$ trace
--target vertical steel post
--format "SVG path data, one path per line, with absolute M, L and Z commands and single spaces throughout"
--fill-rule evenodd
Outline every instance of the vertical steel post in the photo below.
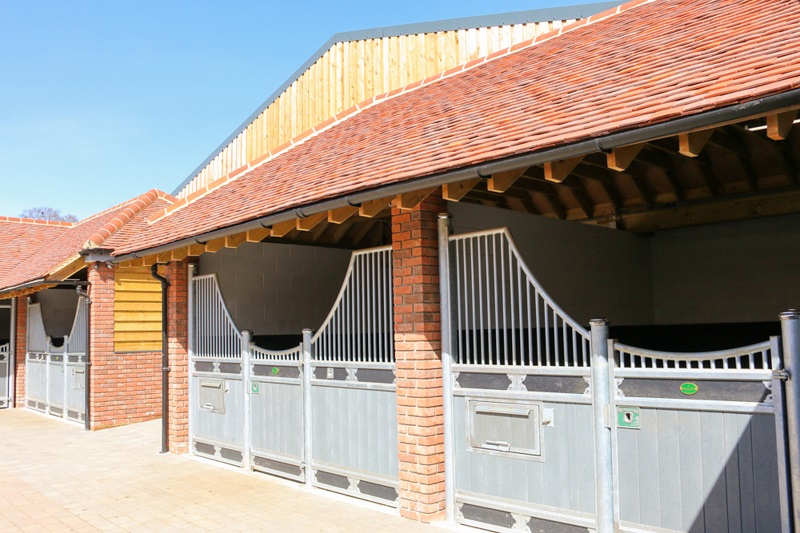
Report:
M 791 520 L 790 490 L 785 413 L 784 411 L 785 399 L 784 383 L 782 379 L 784 370 L 781 341 L 781 336 L 771 336 L 770 341 L 770 350 L 771 366 L 773 370 L 772 391 L 776 438 L 779 498 L 781 518 L 781 533 L 792 533 Z
M 16 383 L 16 355 L 17 351 L 16 340 L 17 317 L 16 298 L 12 298 L 11 301 L 10 347 L 8 380 L 9 392 L 9 408 L 15 408 Z
M 311 382 L 312 330 L 304 328 L 303 333 L 302 348 L 303 366 L 302 370 L 303 406 L 304 462 L 305 485 L 311 488 L 313 479 L 312 454 L 312 416 L 311 393 Z
M 789 375 L 785 385 L 786 417 L 791 495 L 793 504 L 791 507 L 793 511 L 792 521 L 795 531 L 800 531 L 800 444 L 798 440 L 800 433 L 800 314 L 793 309 L 780 314 L 784 366 Z
M 44 358 L 45 365 L 45 411 L 47 414 L 51 414 L 51 396 L 50 391 L 51 375 L 51 350 L 52 336 L 45 336 L 45 360 Z
M 243 392 L 243 417 L 244 415 L 243 428 L 242 467 L 246 470 L 252 470 L 251 444 L 252 440 L 251 415 L 251 406 L 250 402 L 251 394 L 251 372 L 252 370 L 250 345 L 252 337 L 252 331 L 244 329 L 241 333 L 242 382 Z
M 189 454 L 193 454 L 194 446 L 193 448 L 194 418 L 193 414 L 194 406 L 194 394 L 193 390 L 194 384 L 193 373 L 194 365 L 193 361 L 196 347 L 195 344 L 195 286 L 194 279 L 196 266 L 193 262 L 187 265 L 188 271 L 188 323 L 187 327 L 188 335 L 187 371 L 188 391 L 187 397 L 188 405 L 188 444 Z
M 609 382 L 608 321 L 604 319 L 594 319 L 590 321 L 592 358 L 591 371 L 591 382 L 594 428 L 595 454 L 596 529 L 597 533 L 613 533 L 615 521 L 614 516 L 612 451 L 612 443 Z
M 67 415 L 68 411 L 67 402 L 68 384 L 67 386 L 68 376 L 68 350 L 69 336 L 64 336 L 62 368 L 63 368 L 63 381 L 62 386 L 63 390 L 62 409 L 62 418 L 67 419 Z
M 444 441 L 445 504 L 446 520 L 449 524 L 455 522 L 455 478 L 454 465 L 455 453 L 454 448 L 452 390 L 452 320 L 450 290 L 449 236 L 450 230 L 449 213 L 440 213 L 438 221 L 438 241 L 439 263 L 440 295 L 441 347 Z

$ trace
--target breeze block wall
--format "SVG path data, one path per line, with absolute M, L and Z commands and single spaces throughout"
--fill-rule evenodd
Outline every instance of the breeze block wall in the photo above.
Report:
M 91 318 L 90 331 L 91 360 L 90 375 L 91 386 L 90 395 L 90 410 L 91 428 L 95 430 L 145 421 L 160 417 L 161 404 L 160 389 L 161 352 L 115 352 L 114 309 L 115 275 L 114 268 L 102 263 L 89 264 L 88 278 L 92 303 L 90 307 Z
M 15 390 L 15 394 L 14 401 L 15 407 L 25 407 L 25 397 L 26 393 L 25 382 L 25 378 L 27 343 L 27 297 L 21 296 L 16 298 L 15 339 L 15 345 L 13 348 L 15 356 L 14 384 Z
M 439 269 L 437 238 L 437 214 L 448 211 L 440 195 L 437 191 L 416 207 L 409 210 L 392 209 L 394 327 L 398 421 L 399 471 L 399 504 L 401 516 L 425 522 L 443 519 L 445 506 L 443 398 L 442 380 Z
M 168 408 L 169 412 L 168 427 L 169 450 L 174 453 L 187 453 L 189 444 L 188 407 L 189 375 L 188 342 L 188 304 L 189 286 L 188 269 L 194 267 L 183 261 L 172 261 L 166 268 L 166 277 L 170 283 L 168 291 L 168 325 L 167 329 L 169 362 L 169 389 Z

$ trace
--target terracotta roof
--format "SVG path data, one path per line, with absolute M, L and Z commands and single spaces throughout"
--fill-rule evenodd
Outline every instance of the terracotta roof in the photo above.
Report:
M 70 223 L 60 223 L 48 221 L 42 221 L 12 217 L 0 217 L 0 279 L 4 278 L 22 265 L 38 250 L 45 244 L 65 232 L 68 228 L 74 225 Z
M 284 150 L 164 217 L 116 248 L 116 255 L 142 250 L 275 213 L 355 192 L 661 122 L 800 88 L 800 2 L 765 0 L 664 0 L 652 2 L 637 1 L 575 23 L 525 46 L 518 46 L 435 80 L 410 87 L 405 92 L 365 103 L 340 122 Z
M 135 225 L 156 210 L 161 210 L 172 201 L 172 197 L 160 191 L 154 189 L 127 202 L 118 205 L 73 224 L 58 226 L 42 223 L 35 224 L 0 221 L 0 262 L 4 256 L 14 257 L 5 268 L 0 268 L 0 290 L 45 277 L 76 260 L 83 249 L 104 246 L 113 241 L 115 234 L 123 232 L 127 225 Z M 11 233 L 15 226 L 37 227 L 49 231 L 38 238 L 27 237 L 24 242 L 5 240 L 4 236 Z

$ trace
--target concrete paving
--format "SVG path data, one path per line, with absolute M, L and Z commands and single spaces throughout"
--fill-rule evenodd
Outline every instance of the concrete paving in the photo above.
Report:
M 185 456 L 160 453 L 160 420 L 94 432 L 84 432 L 80 426 L 21 409 L 0 409 L 0 531 L 46 532 L 75 531 L 249 531 L 373 533 L 377 532 L 436 533 L 445 529 L 400 518 L 393 509 L 280 480 L 259 473 L 250 473 Z

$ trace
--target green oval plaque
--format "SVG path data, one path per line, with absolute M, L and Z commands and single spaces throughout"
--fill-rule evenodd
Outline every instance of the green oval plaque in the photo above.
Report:
M 691 396 L 697 393 L 699 389 L 696 383 L 687 382 L 680 385 L 680 391 L 682 394 Z
M 271 372 L 272 372 L 273 375 L 277 375 L 279 372 L 279 368 L 277 367 L 273 367 Z

